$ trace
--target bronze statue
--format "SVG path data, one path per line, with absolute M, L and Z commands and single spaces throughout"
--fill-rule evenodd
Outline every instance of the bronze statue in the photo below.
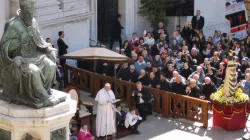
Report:
M 16 16 L 7 21 L 4 28 L 4 33 L 1 40 L 0 45 L 0 56 L 1 84 L 3 91 L 0 98 L 17 104 L 21 104 L 29 106 L 35 108 L 40 108 L 48 106 L 52 106 L 57 104 L 65 100 L 65 98 L 57 99 L 51 95 L 51 85 L 55 83 L 56 77 L 56 49 L 52 48 L 52 45 L 45 42 L 42 37 L 37 22 L 33 16 L 35 9 L 35 0 L 19 0 L 20 6 Z

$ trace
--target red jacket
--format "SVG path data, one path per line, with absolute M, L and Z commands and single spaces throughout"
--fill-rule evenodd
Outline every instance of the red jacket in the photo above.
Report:
M 88 129 L 87 132 L 80 131 L 83 129 L 81 129 L 78 134 L 78 138 L 77 136 L 78 140 L 92 140 L 92 135 Z

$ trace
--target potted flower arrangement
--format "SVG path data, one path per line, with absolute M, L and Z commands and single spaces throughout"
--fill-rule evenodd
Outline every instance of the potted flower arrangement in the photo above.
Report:
M 223 106 L 224 105 L 242 104 L 248 103 L 249 99 L 248 95 L 243 92 L 241 88 L 237 88 L 237 89 L 234 96 L 229 97 L 225 95 L 224 94 L 224 89 L 222 85 L 221 88 L 215 93 L 211 94 L 210 98 L 212 102 Z
M 247 119 L 246 115 L 247 115 L 248 110 L 247 110 L 249 99 L 248 95 L 243 92 L 241 88 L 238 88 L 237 78 L 237 74 L 236 70 L 237 68 L 237 64 L 233 61 L 229 61 L 227 65 L 225 81 L 224 79 L 224 85 L 215 93 L 211 94 L 210 98 L 212 103 L 213 117 L 213 124 L 214 126 L 218 126 L 225 129 L 226 130 L 231 131 L 238 130 L 244 128 L 245 128 Z

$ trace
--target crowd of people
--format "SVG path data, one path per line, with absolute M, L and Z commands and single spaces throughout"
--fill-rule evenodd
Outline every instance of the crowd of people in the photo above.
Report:
M 225 73 L 228 59 L 227 58 L 229 53 L 233 53 L 234 61 L 238 62 L 238 81 L 240 81 L 238 85 L 243 89 L 245 93 L 249 94 L 250 87 L 248 83 L 249 79 L 248 73 L 250 72 L 249 60 L 250 54 L 249 43 L 248 39 L 241 41 L 235 38 L 230 39 L 226 34 L 219 31 L 215 31 L 213 36 L 205 37 L 202 31 L 204 24 L 204 18 L 199 14 L 201 13 L 198 9 L 197 15 L 193 17 L 192 22 L 187 22 L 181 31 L 175 30 L 171 36 L 169 35 L 167 30 L 161 21 L 158 26 L 151 32 L 144 32 L 143 37 L 138 37 L 136 33 L 133 34 L 130 40 L 125 40 L 122 46 L 114 48 L 116 52 L 125 55 L 133 60 L 133 63 L 126 63 L 122 65 L 117 64 L 113 65 L 109 65 L 100 61 L 97 70 L 97 72 L 107 76 L 114 76 L 113 68 L 115 68 L 118 75 L 117 78 L 125 81 L 136 82 L 140 81 L 142 85 L 163 90 L 198 98 L 209 100 L 211 93 L 215 92 L 218 87 L 222 84 L 225 77 Z
M 191 22 L 186 23 L 182 30 L 175 30 L 172 35 L 169 35 L 167 30 L 162 22 L 159 22 L 158 27 L 151 32 L 144 31 L 143 36 L 138 37 L 136 33 L 132 34 L 131 39 L 125 40 L 122 45 L 120 35 L 123 28 L 119 21 L 121 17 L 120 15 L 117 16 L 116 27 L 117 29 L 113 31 L 110 49 L 113 49 L 113 42 L 118 39 L 120 46 L 115 48 L 116 52 L 131 58 L 134 62 L 128 63 L 111 65 L 100 61 L 98 63 L 98 67 L 96 72 L 104 75 L 114 77 L 114 69 L 116 69 L 117 77 L 118 79 L 136 83 L 137 89 L 133 94 L 135 99 L 136 107 L 141 117 L 136 117 L 133 109 L 130 110 L 130 115 L 127 114 L 127 118 L 137 118 L 126 121 L 126 115 L 121 112 L 120 106 L 118 106 L 117 117 L 118 122 L 117 125 L 123 124 L 128 128 L 128 124 L 135 125 L 134 132 L 138 133 L 137 127 L 141 122 L 146 120 L 146 115 L 151 113 L 145 112 L 145 104 L 151 97 L 149 92 L 144 90 L 144 89 L 141 85 L 172 92 L 178 94 L 185 95 L 206 100 L 210 100 L 210 95 L 215 92 L 222 85 L 225 78 L 227 65 L 229 56 L 238 64 L 237 70 L 238 74 L 238 87 L 242 88 L 245 94 L 250 94 L 250 67 L 249 63 L 250 51 L 250 36 L 245 40 L 239 40 L 236 38 L 231 37 L 226 34 L 216 30 L 212 36 L 205 37 L 202 31 L 205 21 L 204 17 L 201 16 L 200 10 L 197 10 L 197 15 L 193 17 Z M 82 62 L 78 61 L 78 67 L 91 71 L 93 71 L 89 65 L 90 62 Z M 131 120 L 139 120 L 134 122 Z

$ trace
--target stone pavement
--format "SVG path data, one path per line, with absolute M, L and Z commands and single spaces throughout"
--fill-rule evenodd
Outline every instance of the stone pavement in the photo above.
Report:
M 132 135 L 119 139 L 122 140 L 185 140 L 183 139 L 190 140 L 240 140 L 245 133 L 250 132 L 250 125 L 249 121 L 246 129 L 237 131 L 224 131 L 223 129 L 215 127 L 212 127 L 212 114 L 210 113 L 209 121 L 208 125 L 209 125 L 207 129 L 202 128 L 200 123 L 197 123 L 181 119 L 166 118 L 156 117 L 154 115 L 150 116 L 147 117 L 147 121 L 142 123 L 139 127 L 139 129 L 138 130 L 142 133 L 139 135 Z M 81 92 L 81 100 L 87 102 L 89 102 L 94 104 L 94 113 L 96 113 L 96 107 L 97 103 L 95 102 L 93 98 L 89 97 L 90 94 L 85 92 Z

